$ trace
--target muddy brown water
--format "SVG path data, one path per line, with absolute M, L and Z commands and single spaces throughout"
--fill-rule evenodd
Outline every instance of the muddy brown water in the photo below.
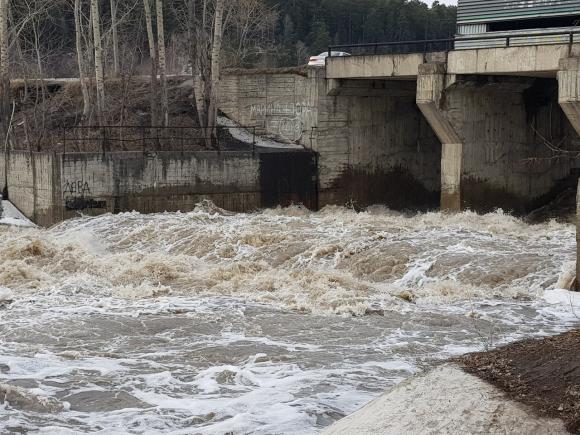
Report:
M 483 216 L 467 212 L 452 217 L 434 213 L 405 216 L 379 207 L 360 213 L 337 207 L 313 213 L 298 207 L 247 214 L 230 214 L 204 203 L 193 212 L 144 215 L 133 213 L 72 220 L 50 229 L 0 227 L 0 286 L 12 289 L 14 301 L 0 309 L 0 399 L 0 433 L 57 433 L 311 434 L 333 423 L 412 374 L 450 357 L 527 337 L 551 335 L 575 327 L 579 320 L 569 306 L 549 305 L 541 299 L 545 291 L 563 286 L 570 277 L 575 249 L 574 227 L 553 222 L 532 226 L 499 212 Z

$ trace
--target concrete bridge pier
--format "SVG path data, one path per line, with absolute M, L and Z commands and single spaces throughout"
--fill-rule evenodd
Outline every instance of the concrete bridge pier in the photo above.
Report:
M 463 149 L 463 142 L 442 109 L 446 88 L 455 80 L 455 76 L 449 76 L 447 72 L 446 63 L 438 62 L 436 63 L 427 63 L 419 65 L 416 102 L 420 110 L 442 144 L 441 177 L 441 210 L 452 211 L 461 211 L 461 180 Z
M 559 65 L 558 77 L 559 93 L 558 97 L 560 106 L 575 130 L 580 136 L 580 57 L 568 57 L 560 60 Z
M 558 98 L 559 104 L 572 126 L 580 136 L 580 57 L 570 57 L 559 60 L 558 81 L 559 93 Z M 577 291 L 579 290 L 580 267 L 580 177 L 578 181 L 577 198 L 576 232 L 577 248 L 576 279 L 572 287 Z

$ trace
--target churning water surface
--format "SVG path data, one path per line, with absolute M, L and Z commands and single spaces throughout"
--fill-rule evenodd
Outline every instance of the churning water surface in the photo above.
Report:
M 543 291 L 562 286 L 575 255 L 575 227 L 553 222 L 532 226 L 500 212 L 481 216 L 468 212 L 450 216 L 434 213 L 407 216 L 376 207 L 362 213 L 333 206 L 315 214 L 298 207 L 247 214 L 230 214 L 204 203 L 193 212 L 146 215 L 132 213 L 71 220 L 50 229 L 0 227 L 0 286 L 11 289 L 15 301 L 0 308 L 0 389 L 7 399 L 0 407 L 0 433 L 40 433 L 311 434 L 353 411 L 413 373 L 451 356 L 522 338 L 556 333 L 576 326 L 580 314 L 565 305 L 549 305 L 542 300 Z

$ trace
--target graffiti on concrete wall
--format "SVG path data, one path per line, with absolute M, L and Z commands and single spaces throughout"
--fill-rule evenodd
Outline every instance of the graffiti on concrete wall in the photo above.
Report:
M 305 102 L 300 102 L 295 104 L 285 103 L 253 104 L 250 107 L 250 118 L 253 120 L 259 120 L 266 119 L 266 128 L 268 133 L 293 142 L 300 140 L 308 127 L 314 123 L 317 108 Z
M 62 192 L 64 197 L 71 196 L 81 196 L 90 195 L 91 191 L 88 182 L 81 180 L 77 180 L 73 181 L 65 181 Z
M 68 180 L 64 183 L 62 191 L 65 208 L 69 210 L 79 211 L 89 209 L 106 208 L 106 201 L 101 200 L 97 200 L 91 197 L 91 189 L 88 182 L 81 180 Z

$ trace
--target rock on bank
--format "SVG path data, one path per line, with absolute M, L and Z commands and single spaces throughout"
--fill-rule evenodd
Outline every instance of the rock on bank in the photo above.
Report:
M 447 364 L 428 372 L 410 378 L 356 412 L 323 431 L 321 435 L 380 434 L 553 434 L 568 434 L 564 424 L 561 420 L 537 417 L 524 405 L 511 401 L 502 391 L 472 375 L 467 374 L 457 366 Z

